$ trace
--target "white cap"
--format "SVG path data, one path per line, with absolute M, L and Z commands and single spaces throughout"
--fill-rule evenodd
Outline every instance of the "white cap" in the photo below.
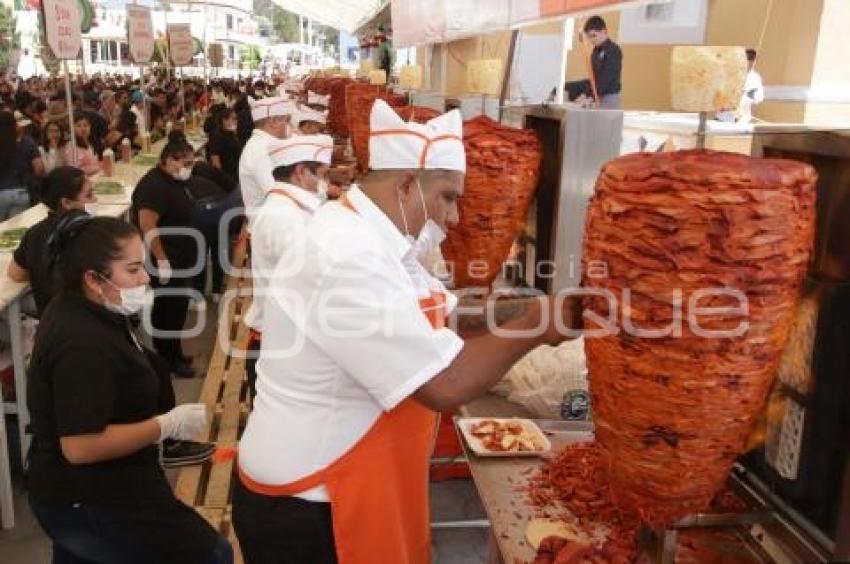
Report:
M 287 97 L 271 97 L 251 102 L 251 111 L 252 117 L 255 122 L 264 119 L 280 116 L 291 116 L 295 108 L 293 103 Z
M 369 151 L 370 155 L 369 167 L 374 170 L 403 169 L 454 170 L 466 173 L 466 160 L 465 149 L 462 141 L 463 131 L 463 123 L 461 113 L 455 109 L 424 124 L 404 122 L 398 114 L 383 100 L 377 100 L 373 106 L 371 114 Z
M 314 121 L 322 124 L 326 124 L 329 111 L 318 111 L 313 109 L 308 106 L 301 105 L 298 108 L 294 118 L 297 125 L 304 121 Z
M 316 93 L 312 91 L 308 91 L 308 104 L 315 104 L 324 106 L 328 106 L 330 99 L 330 95 L 321 95 Z
M 269 147 L 269 155 L 273 164 L 274 168 L 293 165 L 302 162 L 319 162 L 330 166 L 334 147 L 332 137 L 325 135 L 302 135 L 279 141 L 273 142 Z

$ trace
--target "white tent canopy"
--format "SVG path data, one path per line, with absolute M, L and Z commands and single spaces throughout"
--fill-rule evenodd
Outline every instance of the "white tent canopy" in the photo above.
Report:
M 370 20 L 389 4 L 390 0 L 273 0 L 278 6 L 292 12 L 317 21 L 325 25 L 340 29 L 348 33 L 352 33 Z

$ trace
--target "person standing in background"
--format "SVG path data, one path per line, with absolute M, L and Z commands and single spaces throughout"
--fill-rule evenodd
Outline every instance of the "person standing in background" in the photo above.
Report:
M 605 21 L 599 16 L 592 16 L 585 24 L 583 37 L 579 40 L 587 39 L 593 47 L 591 58 L 591 65 L 596 88 L 595 94 L 591 79 L 568 82 L 565 87 L 570 101 L 594 100 L 594 96 L 599 96 L 598 105 L 599 109 L 620 109 L 621 105 L 620 95 L 622 87 L 621 81 L 622 63 L 623 56 L 620 47 L 610 39 Z
M 243 147 L 237 134 L 238 122 L 237 112 L 230 108 L 224 108 L 215 117 L 215 123 L 209 138 L 207 149 L 208 157 L 211 165 L 220 170 L 237 181 L 239 177 L 239 162 Z
M 287 138 L 290 133 L 290 119 L 294 109 L 293 104 L 287 98 L 265 98 L 252 105 L 251 112 L 255 125 L 253 133 L 244 148 L 239 163 L 239 179 L 246 214 L 250 218 L 250 214 L 263 203 L 267 191 L 273 187 L 275 180 L 272 173 L 273 165 L 270 156 L 270 146 L 274 141 Z
M 151 170 L 140 180 L 132 197 L 133 204 L 131 215 L 143 234 L 148 245 L 152 264 L 157 266 L 153 283 L 154 289 L 167 289 L 167 293 L 159 292 L 155 294 L 151 316 L 151 323 L 156 331 L 173 335 L 183 329 L 188 311 L 191 279 L 180 272 L 196 267 L 199 258 L 196 241 L 186 233 L 197 228 L 197 215 L 196 206 L 187 186 L 194 163 L 194 150 L 179 133 L 175 132 L 161 153 L 159 165 Z M 181 339 L 177 337 L 153 335 L 154 348 L 169 364 L 172 374 L 190 379 L 195 374 L 191 358 L 183 355 Z M 157 234 L 162 229 L 171 229 L 171 234 Z M 174 228 L 181 228 L 184 233 L 176 234 Z
M 748 71 L 745 82 L 743 95 L 736 111 L 729 111 L 719 112 L 716 117 L 718 121 L 729 122 L 735 122 L 747 124 L 753 121 L 752 109 L 754 105 L 764 102 L 765 95 L 762 77 L 754 68 L 757 56 L 756 50 L 752 49 L 747 49 L 746 54 L 748 62 Z

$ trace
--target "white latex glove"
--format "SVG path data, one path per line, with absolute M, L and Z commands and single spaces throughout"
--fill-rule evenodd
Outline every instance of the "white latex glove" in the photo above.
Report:
M 172 278 L 173 272 L 170 263 L 167 259 L 157 260 L 157 269 L 159 273 L 158 278 L 161 285 L 167 285 Z
M 169 438 L 179 440 L 191 440 L 197 438 L 197 436 L 203 429 L 207 420 L 207 416 L 206 405 L 199 403 L 191 403 L 177 406 L 168 412 L 158 416 L 156 418 L 160 426 L 160 436 L 159 441 Z

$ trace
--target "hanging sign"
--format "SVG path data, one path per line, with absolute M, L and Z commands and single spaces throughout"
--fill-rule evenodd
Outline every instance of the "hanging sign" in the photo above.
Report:
M 223 46 L 219 43 L 211 43 L 208 48 L 208 53 L 210 65 L 214 67 L 223 67 L 224 57 L 223 50 Z
M 170 57 L 173 64 L 177 66 L 186 66 L 191 64 L 195 48 L 189 24 L 168 24 L 168 34 Z
M 81 17 L 78 0 L 42 0 L 45 31 L 48 45 L 56 58 L 65 60 L 70 59 L 75 59 L 79 56 L 81 48 Z
M 134 63 L 139 64 L 147 63 L 151 60 L 154 50 L 154 41 L 155 41 L 150 9 L 143 6 L 127 5 L 128 39 L 129 48 L 131 57 Z

